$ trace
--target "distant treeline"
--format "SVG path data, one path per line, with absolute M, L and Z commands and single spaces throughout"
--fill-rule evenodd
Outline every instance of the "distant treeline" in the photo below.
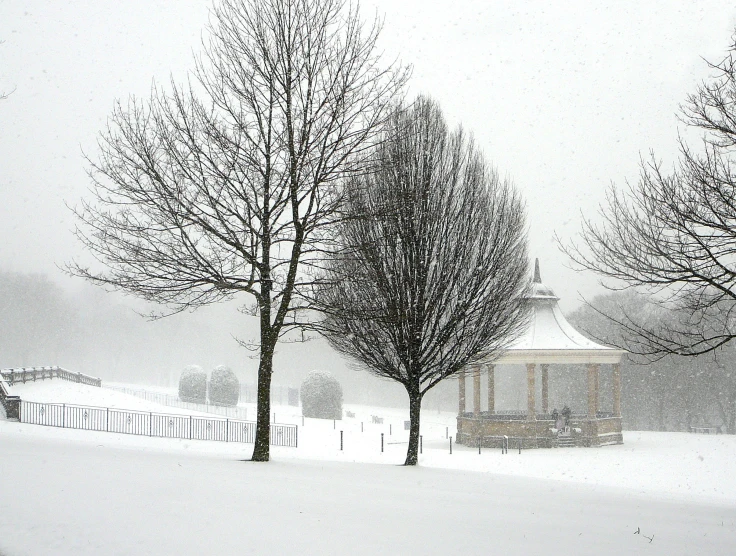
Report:
M 685 431 L 694 426 L 719 425 L 724 433 L 736 434 L 736 345 L 727 344 L 714 353 L 693 357 L 677 357 L 669 356 L 645 365 L 634 356 L 627 356 L 622 361 L 622 412 L 625 428 L 632 430 Z M 616 344 L 622 334 L 617 327 L 590 306 L 584 305 L 568 317 L 570 323 L 583 333 L 609 344 Z M 647 313 L 653 319 L 658 314 L 643 297 L 631 291 L 621 291 L 593 298 L 592 306 L 605 309 L 610 315 Z M 611 393 L 610 374 L 605 365 L 601 367 L 601 388 L 604 409 L 608 408 Z M 585 400 L 586 381 L 581 377 L 576 380 L 562 380 L 563 387 L 578 390 L 574 397 Z M 569 369 L 569 373 L 582 372 L 582 369 Z M 550 389 L 553 381 L 550 377 Z

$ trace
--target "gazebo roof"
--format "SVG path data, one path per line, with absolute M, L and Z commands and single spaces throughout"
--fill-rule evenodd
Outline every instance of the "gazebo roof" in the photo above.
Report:
M 544 363 L 548 364 L 609 363 L 618 363 L 625 351 L 602 345 L 587 339 L 568 323 L 557 303 L 559 299 L 550 288 L 541 283 L 538 258 L 535 262 L 535 270 L 531 293 L 529 299 L 532 305 L 532 317 L 527 329 L 494 364 L 503 364 Z

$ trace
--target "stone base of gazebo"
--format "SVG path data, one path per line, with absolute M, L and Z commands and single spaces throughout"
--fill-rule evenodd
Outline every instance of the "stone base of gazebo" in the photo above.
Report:
M 536 420 L 529 420 L 527 414 L 522 412 L 483 412 L 479 413 L 467 412 L 457 418 L 457 430 L 456 443 L 469 446 L 478 446 L 479 441 L 484 448 L 501 448 L 506 437 L 509 449 L 549 448 L 561 446 L 569 446 L 592 447 L 623 443 L 621 417 L 614 417 L 612 413 L 598 413 L 596 418 L 591 418 L 586 415 L 571 415 L 568 436 L 561 435 L 554 428 L 556 423 L 549 414 L 538 414 Z

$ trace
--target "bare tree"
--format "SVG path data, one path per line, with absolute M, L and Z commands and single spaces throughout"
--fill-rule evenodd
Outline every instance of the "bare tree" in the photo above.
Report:
M 260 318 L 257 426 L 252 461 L 269 461 L 270 390 L 274 351 L 279 337 L 302 324 L 297 316 L 304 305 L 300 292 L 309 283 L 309 267 L 316 262 L 340 200 L 339 182 L 357 170 L 361 152 L 374 141 L 406 79 L 407 71 L 394 65 L 384 67 L 375 47 L 381 24 L 364 27 L 356 7 L 341 0 L 223 0 L 214 9 L 207 42 L 187 87 L 172 85 L 170 94 L 156 86 L 147 102 L 131 99 L 126 107 L 118 104 L 99 140 L 100 159 L 91 162 L 92 198 L 75 210 L 80 223 L 76 235 L 101 264 L 101 270 L 73 262 L 69 271 L 97 283 L 168 306 L 168 314 L 192 309 L 243 293 L 254 296 L 250 312 Z
M 709 65 L 716 75 L 702 84 L 681 108 L 681 121 L 703 133 L 703 148 L 697 153 L 681 138 L 679 163 L 669 174 L 652 154 L 649 160 L 642 161 L 639 181 L 627 191 L 612 187 L 597 219 L 585 219 L 580 245 L 572 244 L 563 248 L 576 263 L 614 281 L 604 284 L 613 290 L 619 286 L 643 288 L 665 310 L 671 313 L 669 318 L 646 322 L 627 315 L 615 321 L 627 332 L 622 345 L 630 351 L 655 358 L 670 354 L 695 355 L 713 351 L 736 337 L 736 215 L 736 176 L 732 167 L 732 153 L 736 143 L 736 36 L 727 56 L 719 63 Z
M 442 380 L 457 374 L 464 366 L 484 358 L 495 358 L 522 329 L 528 312 L 523 298 L 529 283 L 524 206 L 516 190 L 489 168 L 479 151 L 461 129 L 449 132 L 437 103 L 421 96 L 412 107 L 397 109 L 386 138 L 375 151 L 372 172 L 351 179 L 347 217 L 340 227 L 340 240 L 345 249 L 333 259 L 317 297 L 325 316 L 323 331 L 334 348 L 368 368 L 375 375 L 397 381 L 405 387 L 409 400 L 411 428 L 405 465 L 417 464 L 421 402 L 424 395 Z

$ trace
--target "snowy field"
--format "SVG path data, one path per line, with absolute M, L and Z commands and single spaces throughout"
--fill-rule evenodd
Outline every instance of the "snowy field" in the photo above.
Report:
M 252 445 L 142 437 L 26 425 L 0 420 L 0 490 L 4 502 L 0 524 L 0 553 L 5 556 L 59 554 L 509 554 L 736 554 L 736 437 L 663 433 L 625 432 L 625 445 L 593 449 L 576 448 L 502 453 L 455 446 L 450 456 L 445 427 L 452 436 L 452 415 L 425 411 L 424 450 L 418 469 L 400 467 L 406 449 L 402 410 L 347 406 L 356 417 L 339 421 L 301 420 L 298 408 L 275 406 L 276 421 L 299 423 L 299 448 L 272 448 L 272 463 L 248 463 Z M 34 401 L 53 401 L 43 396 L 62 396 L 55 401 L 168 412 L 175 410 L 116 392 L 59 381 L 14 386 L 14 393 Z M 383 425 L 369 423 L 372 414 L 384 418 Z M 380 432 L 384 433 L 384 453 L 380 452 Z M 343 433 L 344 450 L 340 450 L 340 429 Z

